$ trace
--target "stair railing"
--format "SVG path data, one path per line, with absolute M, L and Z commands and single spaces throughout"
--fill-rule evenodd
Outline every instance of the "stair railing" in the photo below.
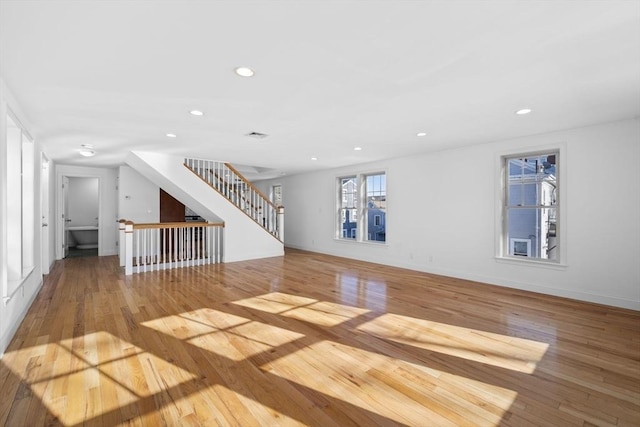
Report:
M 120 220 L 120 264 L 125 266 L 125 275 L 136 273 L 158 270 L 187 267 L 198 265 L 219 263 L 223 262 L 223 241 L 224 223 L 184 222 L 162 223 L 148 223 L 136 224 L 131 221 Z
M 216 161 L 189 158 L 185 158 L 184 165 L 256 222 L 272 235 L 284 242 L 284 208 L 273 204 L 267 197 L 230 164 Z

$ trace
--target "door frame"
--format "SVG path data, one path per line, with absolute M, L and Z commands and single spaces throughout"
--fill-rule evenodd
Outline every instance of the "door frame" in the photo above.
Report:
M 102 223 L 103 219 L 101 214 L 102 212 L 102 183 L 101 181 L 103 177 L 99 174 L 83 173 L 75 173 L 71 171 L 57 171 L 56 176 L 56 212 L 55 216 L 56 230 L 56 240 L 55 251 L 57 260 L 65 258 L 64 247 L 65 240 L 63 234 L 65 229 L 64 206 L 67 200 L 64 200 L 63 181 L 64 178 L 94 178 L 98 179 L 98 222 L 99 226 L 98 235 L 98 254 L 100 255 L 101 251 L 102 233 L 103 226 Z
M 50 193 L 49 189 L 50 177 L 50 171 L 51 163 L 45 153 L 41 151 L 40 182 L 40 200 L 41 222 L 41 257 L 40 261 L 41 265 L 41 271 L 43 275 L 49 274 L 51 262 L 50 245 L 50 240 L 51 234 L 50 230 L 53 225 L 51 222 L 50 213 Z

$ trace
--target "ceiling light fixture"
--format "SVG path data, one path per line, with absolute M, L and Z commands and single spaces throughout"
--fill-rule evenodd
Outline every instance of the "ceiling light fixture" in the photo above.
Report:
M 245 77 L 250 77 L 254 76 L 255 72 L 250 68 L 246 67 L 236 67 L 234 71 L 238 76 Z
M 93 150 L 88 148 L 84 148 L 79 150 L 79 154 L 85 157 L 91 157 L 95 155 L 97 153 Z
M 354 147 L 354 151 L 361 151 L 362 149 L 362 147 Z
M 268 135 L 263 133 L 257 132 L 254 131 L 247 134 L 245 134 L 245 136 L 254 138 L 259 139 L 263 139 L 267 137 Z
M 311 160 L 314 161 L 318 160 L 317 157 L 311 157 Z
M 423 137 L 427 135 L 427 133 L 425 132 L 420 132 L 416 134 L 416 136 L 421 137 Z
M 526 108 L 515 111 L 515 114 L 520 115 L 524 115 L 528 114 L 532 112 L 532 110 L 527 108 Z
M 197 110 L 191 110 L 190 113 L 191 115 L 198 116 L 202 116 L 205 114 L 201 111 Z
M 166 136 L 170 138 L 175 138 L 178 136 L 175 134 L 171 133 L 167 133 Z

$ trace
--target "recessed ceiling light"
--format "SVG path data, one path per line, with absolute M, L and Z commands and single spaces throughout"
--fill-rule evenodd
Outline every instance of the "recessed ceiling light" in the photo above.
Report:
M 95 155 L 96 154 L 95 151 L 87 148 L 84 148 L 79 150 L 79 154 L 85 157 L 91 157 Z
M 317 157 L 311 157 L 312 162 L 313 161 L 316 161 L 317 159 Z
M 520 115 L 525 115 L 531 113 L 532 111 L 531 109 L 525 108 L 526 109 L 521 109 L 516 111 L 515 114 Z
M 171 133 L 167 133 L 166 136 L 170 138 L 175 138 L 178 136 L 175 134 Z
M 190 113 L 191 114 L 195 116 L 202 116 L 205 114 L 201 111 L 197 110 L 191 110 Z
M 92 146 L 94 145 L 90 144 L 84 143 L 86 144 L 81 144 L 81 147 L 91 149 L 94 147 Z
M 362 147 L 354 147 L 354 151 L 361 151 L 362 149 Z
M 255 73 L 251 68 L 245 67 L 238 67 L 234 70 L 237 75 L 238 75 L 242 77 L 252 77 Z
M 416 136 L 421 137 L 423 137 L 427 135 L 427 133 L 425 132 L 420 132 L 416 134 Z

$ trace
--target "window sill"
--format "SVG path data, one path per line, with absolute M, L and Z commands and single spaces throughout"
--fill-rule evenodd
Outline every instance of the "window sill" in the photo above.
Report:
M 354 239 L 350 239 L 334 238 L 335 243 L 336 242 L 349 244 L 362 245 L 367 245 L 383 247 L 387 247 L 388 245 L 386 241 L 385 242 L 373 241 L 359 241 Z
M 22 277 L 16 280 L 12 280 L 7 282 L 7 294 L 2 297 L 5 307 L 9 301 L 15 296 L 17 292 L 21 289 L 28 278 L 35 269 L 35 267 L 33 266 L 23 268 Z
M 514 257 L 510 257 L 496 256 L 495 259 L 498 263 L 510 264 L 526 266 L 540 268 L 545 268 L 557 270 L 565 270 L 569 266 L 562 263 L 551 261 L 545 261 L 533 259 L 528 259 L 521 257 L 516 258 Z

